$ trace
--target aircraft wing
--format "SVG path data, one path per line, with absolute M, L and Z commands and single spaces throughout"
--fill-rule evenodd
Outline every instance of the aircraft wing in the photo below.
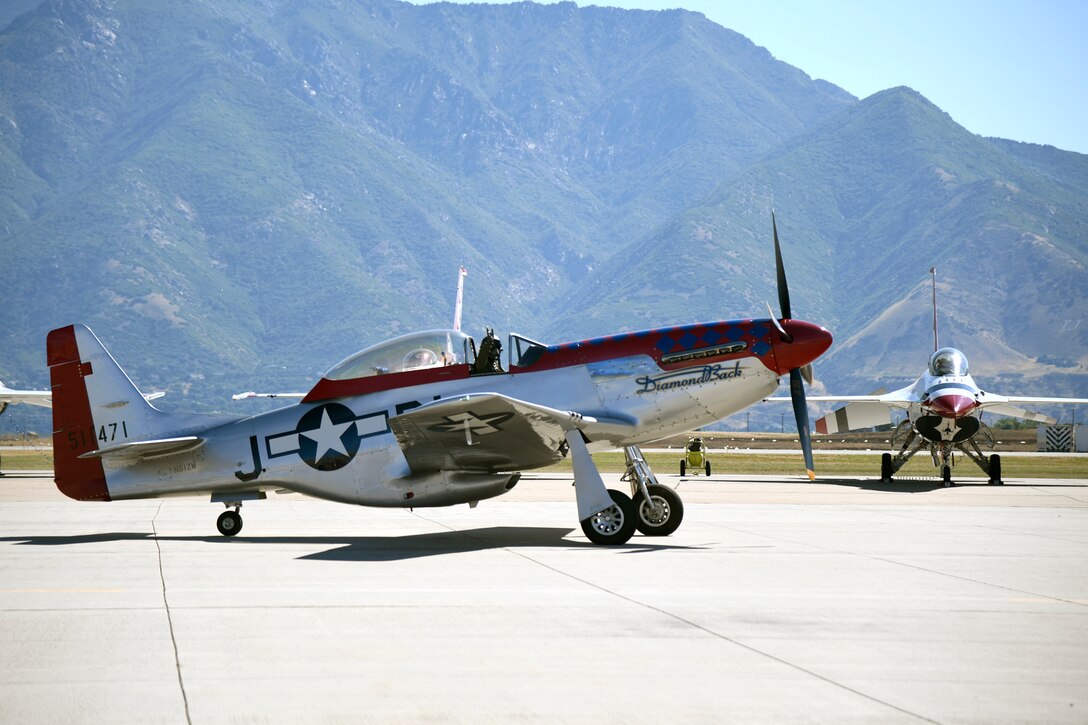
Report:
M 9 404 L 24 403 L 48 408 L 52 408 L 52 392 L 44 390 L 13 390 L 0 383 L 0 413 Z M 166 392 L 154 392 L 143 395 L 149 401 L 163 397 Z
M 591 438 L 634 428 L 631 424 L 620 421 L 606 421 L 570 411 L 563 411 L 515 399 L 496 393 L 478 393 L 428 403 L 390 419 L 390 425 L 413 472 L 423 472 L 439 470 L 510 471 L 547 465 L 563 459 L 566 449 L 566 432 L 577 428 Z
M 51 399 L 52 395 L 51 391 L 21 390 L 14 390 L 6 387 L 0 382 L 0 411 L 8 404 L 15 404 L 24 403 L 44 407 L 51 407 Z
M 906 409 L 915 401 L 912 385 L 887 393 L 875 392 L 867 395 L 819 396 L 805 396 L 808 402 L 844 402 L 848 404 L 815 421 L 815 432 L 822 434 L 831 434 L 891 424 L 891 408 Z M 770 397 L 764 402 L 782 402 L 791 401 L 790 397 Z
M 1088 399 L 1082 398 L 1067 398 L 1024 396 L 1004 396 L 984 392 L 979 395 L 979 406 L 987 412 L 1000 415 L 1026 419 L 1049 424 L 1054 424 L 1058 421 L 1050 416 L 1021 408 L 1009 403 L 1048 404 L 1083 404 L 1088 403 Z
M 232 395 L 232 399 L 236 401 L 255 398 L 278 398 L 276 397 L 301 399 L 305 397 L 306 393 L 260 393 L 250 391 Z

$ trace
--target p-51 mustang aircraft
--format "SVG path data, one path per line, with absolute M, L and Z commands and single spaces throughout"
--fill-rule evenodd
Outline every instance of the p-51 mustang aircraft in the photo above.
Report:
M 552 345 L 510 334 L 507 368 L 502 367 L 501 343 L 490 330 L 477 349 L 474 339 L 459 330 L 436 330 L 402 336 L 366 349 L 332 367 L 298 404 L 249 417 L 216 417 L 162 412 L 150 405 L 89 328 L 77 324 L 51 331 L 46 342 L 53 394 L 55 477 L 58 488 L 70 497 L 88 502 L 148 498 L 179 494 L 204 494 L 227 507 L 216 523 L 222 535 L 236 535 L 243 525 L 239 510 L 244 501 L 264 499 L 268 490 L 288 490 L 344 503 L 386 507 L 416 507 L 470 504 L 505 493 L 517 484 L 522 470 L 548 465 L 571 456 L 579 520 L 588 539 L 600 544 L 624 544 L 637 529 L 648 535 L 668 535 L 680 525 L 683 505 L 673 489 L 658 484 L 637 446 L 716 421 L 761 400 L 777 387 L 779 375 L 789 373 L 798 417 L 808 421 L 799 371 L 831 346 L 831 333 L 812 323 L 792 319 L 775 228 L 775 241 L 782 319 L 749 319 L 690 324 Z M 631 495 L 606 488 L 589 451 L 625 448 Z M 811 451 L 805 440 L 805 461 L 811 470 Z
M 945 487 L 952 485 L 951 471 L 955 463 L 955 451 L 961 452 L 977 464 L 988 476 L 990 484 L 1002 484 L 1001 462 L 999 454 L 984 455 L 979 446 L 980 440 L 991 448 L 994 444 L 993 433 L 980 417 L 985 410 L 996 415 L 1023 418 L 1052 424 L 1057 422 L 1054 418 L 1017 407 L 1013 403 L 1029 404 L 1088 403 L 1088 399 L 1047 397 L 1003 396 L 981 390 L 970 375 L 967 360 L 963 353 L 952 347 L 939 348 L 936 311 L 936 268 L 929 270 L 934 277 L 933 308 L 934 349 L 926 371 L 911 385 L 885 394 L 849 396 L 812 396 L 808 400 L 848 402 L 846 406 L 816 421 L 816 430 L 821 435 L 891 424 L 891 409 L 903 409 L 907 416 L 897 427 L 892 437 L 893 445 L 902 440 L 901 448 L 894 456 L 889 452 L 882 454 L 881 479 L 887 483 L 912 456 L 924 447 L 928 448 L 935 466 L 940 468 Z

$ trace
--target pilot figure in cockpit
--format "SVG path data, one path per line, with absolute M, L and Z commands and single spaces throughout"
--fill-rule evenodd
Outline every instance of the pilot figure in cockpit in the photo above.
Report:
M 968 365 L 965 357 L 960 351 L 953 348 L 942 348 L 934 353 L 930 360 L 930 374 L 936 377 L 952 375 L 964 376 L 968 374 Z

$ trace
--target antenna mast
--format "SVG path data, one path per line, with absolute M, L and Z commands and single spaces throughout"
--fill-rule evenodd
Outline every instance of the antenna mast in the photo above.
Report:
M 453 325 L 453 330 L 460 331 L 462 314 L 464 278 L 468 273 L 464 266 L 460 266 L 458 276 L 457 289 Z

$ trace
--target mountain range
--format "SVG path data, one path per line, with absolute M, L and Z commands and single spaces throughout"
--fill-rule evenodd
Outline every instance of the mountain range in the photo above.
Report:
M 44 0 L 14 3 L 0 21 L 0 246 L 6 302 L 0 309 L 0 379 L 16 387 L 45 387 L 44 338 L 48 329 L 78 321 L 92 327 L 143 390 L 168 390 L 163 408 L 243 412 L 228 396 L 244 389 L 305 390 L 341 357 L 393 335 L 450 324 L 458 265 L 466 265 L 465 328 L 480 335 L 486 325 L 550 342 L 700 319 L 764 316 L 776 299 L 769 214 L 777 212 L 795 314 L 831 328 L 837 343 L 817 365 L 817 390 L 857 394 L 919 375 L 931 349 L 928 269 L 937 266 L 942 342 L 965 350 L 977 379 L 997 392 L 1088 395 L 1088 325 L 1083 320 L 1088 284 L 1088 155 L 976 136 L 910 88 L 893 88 L 861 100 L 780 61 L 742 36 L 689 11 L 640 11 L 558 4 L 413 5 L 392 0 L 189 0 L 164 5 L 143 0 Z

